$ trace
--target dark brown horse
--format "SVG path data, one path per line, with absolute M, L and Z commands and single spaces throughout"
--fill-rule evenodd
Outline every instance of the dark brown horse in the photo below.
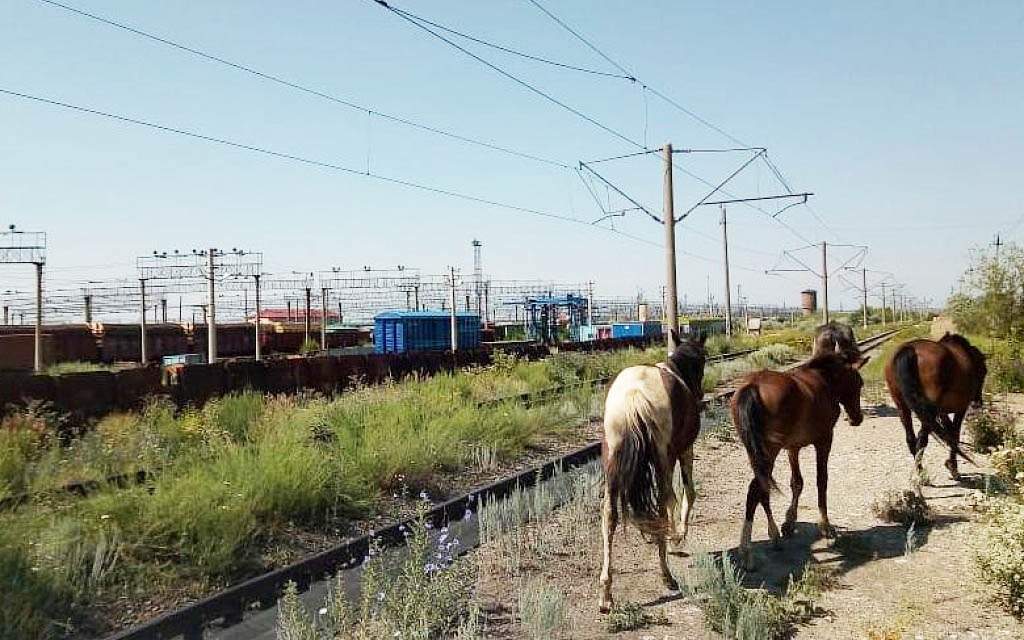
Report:
M 662 576 L 667 587 L 674 590 L 679 587 L 667 567 L 667 539 L 678 545 L 685 537 L 695 494 L 693 475 L 693 446 L 699 432 L 703 374 L 706 359 L 703 335 L 680 342 L 678 336 L 672 334 L 677 347 L 667 361 L 655 366 L 636 366 L 627 368 L 618 374 L 609 389 L 605 406 L 602 457 L 606 483 L 602 509 L 603 559 L 601 577 L 600 610 L 607 612 L 612 606 L 611 550 L 614 532 L 621 515 L 657 542 Z M 681 469 L 684 492 L 683 511 L 678 515 L 673 477 L 677 462 Z
M 748 487 L 745 515 L 739 547 L 740 561 L 747 568 L 751 566 L 750 543 L 752 523 L 757 506 L 762 505 L 768 521 L 769 535 L 774 545 L 779 545 L 780 534 L 772 515 L 769 501 L 770 491 L 776 487 L 772 474 L 776 458 L 783 449 L 787 451 L 792 472 L 791 479 L 792 498 L 781 531 L 785 537 L 793 533 L 803 481 L 799 466 L 799 450 L 807 446 L 815 446 L 817 470 L 817 493 L 820 518 L 818 525 L 822 535 L 833 538 L 834 532 L 827 515 L 828 460 L 835 426 L 840 414 L 840 407 L 844 408 L 852 425 L 859 425 L 863 419 L 860 403 L 860 394 L 863 383 L 858 370 L 868 359 L 859 359 L 851 365 L 845 354 L 833 350 L 814 357 L 808 362 L 787 372 L 762 371 L 751 374 L 733 396 L 731 407 L 734 424 L 740 440 L 746 449 L 754 477 Z
M 812 357 L 829 352 L 839 352 L 847 357 L 849 363 L 853 363 L 861 359 L 861 353 L 851 326 L 837 321 L 831 321 L 823 325 L 817 327 L 813 345 Z
M 906 440 L 917 470 L 921 470 L 921 460 L 930 433 L 934 432 L 951 450 L 945 465 L 954 479 L 959 479 L 957 456 L 972 460 L 960 450 L 960 434 L 964 416 L 972 403 L 980 405 L 987 369 L 984 355 L 963 336 L 947 332 L 939 341 L 920 339 L 907 342 L 898 349 L 886 367 L 885 374 L 886 382 L 899 414 L 906 433 Z M 921 424 L 921 431 L 914 436 L 912 413 L 916 414 Z

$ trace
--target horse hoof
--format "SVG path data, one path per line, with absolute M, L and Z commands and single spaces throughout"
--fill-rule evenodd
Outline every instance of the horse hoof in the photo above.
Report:
M 663 576 L 663 582 L 665 587 L 670 591 L 679 591 L 679 585 L 677 581 L 671 576 Z
M 820 534 L 823 538 L 830 539 L 835 539 L 837 536 L 835 528 L 830 524 L 825 523 L 823 524 L 819 524 L 819 530 Z
M 792 536 L 795 532 L 795 522 L 784 522 L 781 528 L 781 535 L 785 538 Z
M 614 604 L 612 600 L 602 601 L 599 605 L 599 609 L 600 613 L 605 614 L 609 613 L 613 607 Z

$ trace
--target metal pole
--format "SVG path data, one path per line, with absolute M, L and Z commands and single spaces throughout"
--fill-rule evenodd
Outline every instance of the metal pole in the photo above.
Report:
M 727 224 L 727 215 L 725 205 L 721 205 L 721 222 L 723 238 L 724 273 L 725 281 L 725 306 L 726 328 L 726 337 L 732 337 L 732 311 L 731 307 L 730 274 L 728 245 Z
M 886 319 L 886 304 L 885 289 L 885 285 L 883 282 L 881 285 L 881 314 L 882 324 L 884 328 L 887 324 Z
M 3 310 L 3 323 L 5 326 L 9 324 L 9 307 L 8 305 L 4 305 Z
M 327 324 L 328 302 L 328 288 L 322 286 L 322 301 L 321 299 L 322 307 L 321 330 L 321 349 L 326 352 L 328 348 L 327 341 Z
M 827 254 L 827 243 L 823 241 L 822 244 L 822 271 L 823 295 L 823 305 L 822 310 L 823 324 L 827 324 L 829 321 L 828 285 Z
M 91 324 L 92 320 L 92 295 L 86 294 L 84 297 L 84 317 L 85 323 Z
M 664 161 L 664 176 L 663 180 L 664 198 L 664 220 L 666 243 L 666 292 L 668 311 L 668 332 L 666 332 L 666 345 L 670 355 L 675 348 L 673 336 L 678 333 L 678 302 L 676 272 L 675 230 L 672 155 L 672 145 L 668 143 L 663 147 Z
M 419 290 L 419 284 L 414 285 L 414 311 L 420 311 Z
M 34 371 L 38 374 L 42 373 L 43 369 L 42 342 L 42 326 L 43 306 L 42 302 L 43 274 L 43 262 L 36 262 L 36 311 L 34 335 Z
M 594 308 L 593 281 L 588 281 L 588 325 L 593 326 L 594 322 Z
M 254 275 L 255 287 L 255 312 L 254 316 L 255 348 L 255 361 L 261 361 L 261 310 L 260 285 L 260 274 Z
M 305 307 L 304 330 L 305 334 L 304 343 L 310 341 L 311 323 L 311 287 L 305 287 Z
M 140 361 L 144 366 L 148 361 L 147 344 L 147 340 L 146 329 L 147 331 L 146 316 L 146 297 L 145 278 L 140 279 L 141 307 L 140 330 Z
M 216 249 L 210 248 L 208 254 L 208 318 L 207 322 L 208 344 L 208 363 L 213 364 L 217 362 L 217 339 L 215 289 L 215 259 Z
M 862 282 L 863 304 L 863 327 L 866 329 L 868 325 L 868 299 L 866 279 L 866 268 L 862 268 Z
M 457 351 L 458 342 L 456 308 L 457 304 L 456 299 L 457 294 L 456 289 L 455 268 L 450 266 L 451 288 L 450 324 L 451 350 L 453 353 Z
M 162 322 L 166 324 L 168 320 L 168 312 L 167 314 L 168 305 L 166 297 L 161 299 L 161 306 Z

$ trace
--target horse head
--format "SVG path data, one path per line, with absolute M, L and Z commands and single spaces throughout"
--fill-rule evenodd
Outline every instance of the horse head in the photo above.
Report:
M 699 396 L 702 388 L 706 357 L 705 344 L 707 335 L 703 332 L 699 332 L 695 335 L 686 333 L 682 338 L 672 329 L 672 341 L 676 346 L 668 359 L 680 373 L 693 392 Z
M 864 417 L 861 406 L 861 393 L 864 383 L 859 370 L 869 361 L 870 357 L 858 357 L 852 362 L 848 352 L 840 349 L 837 344 L 835 351 L 816 357 L 812 362 L 810 366 L 819 370 L 823 375 L 837 400 L 846 412 L 852 426 L 859 426 L 863 421 Z

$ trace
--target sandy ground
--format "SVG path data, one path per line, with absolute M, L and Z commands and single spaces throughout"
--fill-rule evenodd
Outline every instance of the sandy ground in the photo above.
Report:
M 1024 638 L 1024 627 L 991 603 L 973 573 L 969 546 L 979 527 L 968 496 L 990 470 L 961 462 L 964 482 L 953 483 L 942 465 L 948 450 L 932 442 L 924 459 L 933 485 L 923 489 L 934 517 L 933 525 L 916 530 L 916 550 L 906 556 L 907 528 L 875 518 L 870 505 L 887 491 L 909 488 L 911 463 L 900 424 L 889 406 L 879 405 L 866 411 L 867 419 L 857 428 L 840 419 L 830 461 L 829 512 L 840 537 L 835 542 L 818 538 L 813 448 L 801 453 L 801 467 L 805 480 L 795 536 L 785 540 L 781 551 L 771 550 L 763 513 L 759 511 L 754 526 L 755 569 L 746 576 L 748 586 L 780 590 L 791 574 L 799 574 L 808 563 L 819 563 L 834 570 L 837 583 L 819 597 L 815 616 L 793 629 L 792 638 L 820 640 L 846 638 L 909 639 Z M 599 531 L 595 530 L 590 543 L 594 556 L 583 561 L 571 554 L 535 570 L 567 596 L 570 623 L 562 638 L 624 638 L 642 640 L 675 640 L 720 637 L 707 629 L 700 609 L 681 594 L 665 591 L 658 574 L 656 552 L 631 527 L 616 537 L 614 551 L 614 594 L 617 601 L 640 602 L 650 610 L 664 613 L 670 624 L 610 635 L 597 608 Z M 699 495 L 686 552 L 733 552 L 738 540 L 747 485 L 751 476 L 744 451 L 734 442 L 708 437 L 699 442 L 695 467 Z M 524 637 L 504 606 L 493 604 L 510 595 L 506 584 L 485 586 L 491 599 L 492 638 Z M 772 498 L 773 511 L 780 525 L 789 499 L 789 466 L 783 455 L 776 467 L 775 477 L 783 491 Z M 693 558 L 685 553 L 671 556 L 670 565 L 677 578 L 685 579 Z M 550 525 L 559 526 L 557 515 Z

